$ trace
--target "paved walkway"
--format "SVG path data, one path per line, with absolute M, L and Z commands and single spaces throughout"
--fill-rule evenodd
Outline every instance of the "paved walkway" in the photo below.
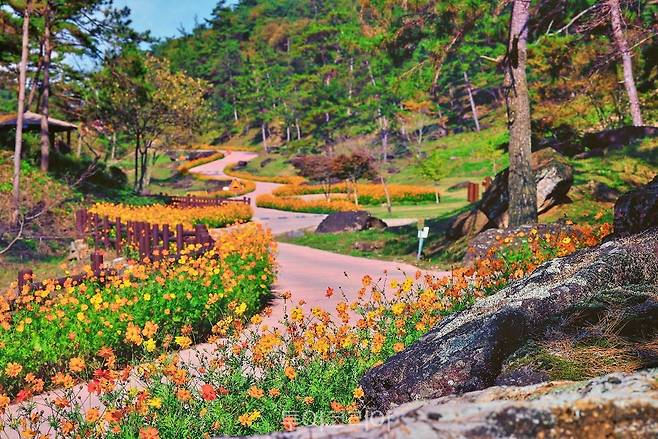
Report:
M 383 276 L 385 272 L 388 279 L 402 279 L 405 275 L 412 275 L 418 270 L 414 266 L 399 262 L 378 260 L 348 256 L 291 244 L 279 243 L 277 260 L 279 265 L 278 279 L 274 287 L 275 294 L 290 291 L 294 300 L 302 299 L 311 306 L 321 306 L 328 311 L 333 309 L 342 296 L 337 292 L 341 291 L 350 299 L 354 298 L 361 287 L 361 280 L 364 275 L 369 275 L 375 280 Z M 255 214 L 253 219 L 271 229 L 275 235 L 295 230 L 315 228 L 326 215 L 312 214 L 303 214 L 278 210 L 255 207 L 255 199 L 258 195 L 270 193 L 280 184 L 256 182 L 256 191 L 246 195 L 251 197 Z M 222 159 L 193 168 L 190 172 L 220 177 L 227 177 L 223 170 L 230 164 L 254 159 L 258 155 L 250 152 L 230 152 Z M 283 315 L 282 301 L 275 299 L 270 324 L 277 322 Z M 330 299 L 325 297 L 326 288 L 333 288 L 337 293 Z M 441 272 L 435 274 L 444 275 L 448 273 Z

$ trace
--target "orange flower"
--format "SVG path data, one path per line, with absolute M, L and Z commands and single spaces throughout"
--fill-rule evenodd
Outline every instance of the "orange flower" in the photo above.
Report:
M 83 358 L 79 357 L 74 357 L 69 360 L 69 370 L 72 372 L 77 373 L 82 372 L 85 368 L 85 362 Z
M 8 406 L 10 402 L 10 398 L 6 395 L 4 394 L 0 394 L 0 414 L 4 412 L 4 411 Z
M 282 424 L 285 431 L 294 431 L 297 427 L 297 423 L 294 417 L 290 416 L 286 416 L 288 417 L 283 418 Z
M 144 427 L 140 429 L 139 434 L 139 439 L 159 439 L 159 431 L 154 427 Z
M 23 368 L 20 364 L 12 362 L 9 362 L 6 366 L 5 370 L 5 374 L 9 377 L 15 377 L 19 375 Z
M 268 391 L 269 396 L 274 398 L 280 396 L 281 392 L 280 391 L 278 388 L 273 388 Z
M 191 399 L 191 393 L 189 390 L 180 388 L 182 389 L 177 389 L 176 395 L 177 399 L 183 402 L 185 402 Z
M 360 386 L 355 389 L 354 388 L 353 394 L 354 398 L 359 399 L 364 397 L 364 392 L 362 388 Z
M 290 366 L 286 366 L 284 370 L 284 374 L 291 380 L 293 380 L 296 376 L 296 372 L 294 368 Z
M 205 384 L 201 386 L 200 390 L 201 396 L 204 400 L 209 401 L 211 401 L 217 398 L 217 394 L 215 390 L 212 385 L 207 384 Z
M 247 392 L 250 397 L 257 399 L 259 399 L 264 396 L 264 390 L 255 386 L 253 386 L 249 388 L 248 392 Z
M 99 409 L 95 407 L 93 407 L 88 410 L 85 415 L 85 421 L 89 423 L 93 423 L 97 422 L 100 418 L 101 415 Z

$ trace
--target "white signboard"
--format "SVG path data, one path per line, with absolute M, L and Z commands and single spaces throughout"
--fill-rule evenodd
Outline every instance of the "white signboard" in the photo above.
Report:
M 424 239 L 428 237 L 429 231 L 429 227 L 424 227 L 423 229 L 419 230 L 418 231 L 418 238 L 420 239 Z

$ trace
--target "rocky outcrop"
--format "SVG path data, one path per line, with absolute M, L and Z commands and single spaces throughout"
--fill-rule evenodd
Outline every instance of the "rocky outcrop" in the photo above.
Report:
M 446 318 L 421 339 L 380 366 L 369 371 L 361 381 L 370 408 L 385 411 L 397 405 L 418 399 L 427 399 L 479 390 L 493 385 L 500 374 L 504 361 L 530 338 L 531 334 L 544 332 L 552 323 L 553 316 L 562 315 L 579 303 L 594 297 L 604 291 L 617 287 L 642 286 L 658 289 L 658 230 L 654 229 L 644 233 L 608 242 L 596 248 L 581 251 L 567 257 L 553 260 L 539 267 L 529 276 L 514 282 L 496 294 L 478 301 L 469 309 Z
M 600 182 L 590 181 L 588 187 L 592 196 L 596 201 L 603 202 L 615 202 L 619 198 L 620 192 L 604 183 Z
M 350 211 L 346 212 L 338 212 L 330 214 L 317 226 L 316 233 L 333 233 L 349 231 L 359 231 L 371 229 L 386 229 L 387 226 L 385 222 L 372 216 L 366 211 Z
M 492 183 L 483 194 L 482 199 L 474 206 L 473 210 L 457 217 L 447 234 L 449 239 L 457 239 L 466 235 L 473 235 L 489 228 L 502 228 L 507 226 L 508 222 L 507 210 L 509 206 L 508 179 L 509 170 L 505 169 L 495 177 Z M 538 212 L 542 213 L 564 200 L 573 182 L 573 171 L 566 158 L 551 148 L 547 148 L 532 153 L 531 157 L 533 173 L 537 187 L 537 200 Z
M 614 213 L 614 230 L 616 236 L 626 236 L 653 227 L 658 227 L 658 175 L 651 182 L 646 185 L 636 189 L 621 196 L 615 204 Z
M 500 244 L 501 241 L 509 237 L 515 237 L 521 234 L 529 235 L 534 228 L 540 236 L 546 233 L 555 234 L 562 232 L 569 234 L 578 233 L 576 228 L 571 225 L 561 222 L 553 223 L 541 223 L 533 225 L 524 225 L 516 227 L 503 229 L 489 229 L 479 234 L 469 241 L 467 250 L 462 262 L 468 264 L 478 259 L 486 257 L 491 249 Z
M 599 149 L 619 148 L 626 146 L 635 141 L 647 137 L 658 137 L 658 127 L 646 126 L 627 126 L 594 133 L 584 134 L 582 142 L 584 146 L 592 150 Z
M 655 438 L 658 434 L 658 370 L 654 369 L 630 374 L 617 373 L 578 383 L 566 382 L 553 382 L 523 387 L 494 387 L 457 396 L 451 396 L 425 401 L 412 402 L 396 408 L 384 416 L 369 417 L 359 424 L 309 427 L 292 432 L 274 433 L 260 438 L 296 439 L 309 438 L 319 439 L 340 438 L 368 439 L 391 438 L 399 439 L 450 438 L 575 438 Z

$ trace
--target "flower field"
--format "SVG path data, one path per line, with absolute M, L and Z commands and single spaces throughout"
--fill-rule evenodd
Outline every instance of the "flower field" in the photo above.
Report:
M 241 196 L 252 192 L 256 189 L 256 185 L 253 181 L 234 179 L 231 183 L 228 190 L 222 190 L 209 192 L 207 191 L 198 191 L 190 192 L 187 194 L 194 196 L 220 198 L 229 198 Z M 198 175 L 194 175 L 198 178 L 205 179 L 211 179 L 206 176 Z
M 255 175 L 248 172 L 242 170 L 238 170 L 234 169 L 235 165 L 228 165 L 224 170 L 225 174 L 234 177 L 242 179 L 265 182 L 277 183 L 286 184 L 299 184 L 306 180 L 302 177 L 298 176 L 271 176 L 273 177 L 265 176 Z
M 411 203 L 434 202 L 436 197 L 435 188 L 431 187 L 409 185 L 389 184 L 387 187 L 391 201 L 401 203 Z M 383 185 L 377 184 L 368 184 L 358 183 L 356 187 L 360 203 L 370 205 L 382 204 L 386 202 L 386 196 Z M 312 185 L 290 184 L 278 188 L 273 191 L 273 195 L 284 196 L 294 196 L 312 194 L 324 194 L 326 189 L 321 185 Z M 353 193 L 353 188 L 351 184 L 341 183 L 330 186 L 330 193 Z
M 360 209 L 353 203 L 346 200 L 305 200 L 293 197 L 284 197 L 267 194 L 257 196 L 256 203 L 258 207 L 262 207 L 289 211 L 311 213 L 330 213 L 344 211 L 351 211 Z
M 251 224 L 226 232 L 215 248 L 198 257 L 183 257 L 177 262 L 165 260 L 149 264 L 132 264 L 122 273 L 107 279 L 103 285 L 93 280 L 58 288 L 48 285 L 41 290 L 22 293 L 15 301 L 10 299 L 16 294 L 12 288 L 0 298 L 0 393 L 15 396 L 19 401 L 50 386 L 69 386 L 79 379 L 91 379 L 94 370 L 103 367 L 123 367 L 136 358 L 152 356 L 167 350 L 183 348 L 206 339 L 212 332 L 213 324 L 231 314 L 234 318 L 251 315 L 259 309 L 261 299 L 269 294 L 269 287 L 274 278 L 274 259 L 270 234 L 258 225 Z
M 155 354 L 162 345 L 188 347 L 196 331 L 182 322 L 153 321 L 146 317 L 122 323 L 126 332 L 116 337 L 123 348 L 89 347 L 96 355 L 69 358 L 54 377 L 61 386 L 69 389 L 78 377 L 88 379 L 87 390 L 98 395 L 103 404 L 83 410 L 73 402 L 74 394 L 65 392 L 52 402 L 54 409 L 50 420 L 62 435 L 156 438 L 198 437 L 217 435 L 243 435 L 293 429 L 305 424 L 358 422 L 362 416 L 364 392 L 357 384 L 365 372 L 411 344 L 447 315 L 467 307 L 476 300 L 500 289 L 511 280 L 534 270 L 534 263 L 522 264 L 506 246 L 504 239 L 490 257 L 476 261 L 473 267 L 454 270 L 451 277 L 437 278 L 417 272 L 401 281 L 363 276 L 361 289 L 351 302 L 344 297 L 332 310 L 312 308 L 284 293 L 286 314 L 277 326 L 268 322 L 269 308 L 250 317 L 246 326 L 245 317 L 253 308 L 253 301 L 244 306 L 236 298 L 221 308 L 228 311 L 214 320 L 202 318 L 216 352 L 199 356 L 199 362 L 184 361 L 177 353 Z M 512 238 L 527 246 L 539 258 L 548 259 L 555 255 L 565 255 L 582 247 L 596 244 L 609 230 L 609 226 L 595 229 L 582 228 L 570 235 L 529 233 Z M 234 260 L 245 268 L 252 267 L 248 274 L 233 270 L 229 275 L 220 276 L 223 290 L 237 294 L 249 284 L 261 283 L 259 276 L 271 277 L 271 255 L 259 261 L 249 259 L 250 253 L 243 249 L 243 240 L 235 239 L 222 252 L 239 252 Z M 5 362 L 3 381 L 15 394 L 20 385 L 29 393 L 42 383 L 25 372 L 25 360 Z M 22 434 L 34 432 L 46 421 L 36 416 L 34 407 L 26 404 L 6 415 L 6 426 L 19 417 L 34 421 L 15 424 Z M 91 290 L 81 296 L 87 305 L 86 314 L 97 307 L 105 308 L 104 301 L 94 304 Z M 126 352 L 133 356 L 136 367 L 124 367 L 115 357 Z M 79 346 L 60 329 L 61 337 L 68 346 Z M 252 236 L 246 241 L 257 240 L 262 250 L 267 246 L 267 240 Z M 206 281 L 215 279 L 207 272 L 196 275 Z M 0 410 L 10 402 L 7 397 L 0 396 Z M 139 304 L 145 293 L 142 289 L 134 300 Z M 340 292 L 328 289 L 325 294 L 329 297 Z M 149 352 L 151 339 L 155 341 L 154 353 Z M 206 305 L 213 300 L 211 294 L 204 297 Z M 231 283 L 242 275 L 243 282 Z M 14 322 L 9 331 L 21 324 Z
M 172 226 L 180 224 L 189 229 L 196 224 L 204 223 L 209 227 L 224 227 L 232 224 L 248 222 L 253 214 L 249 205 L 242 203 L 227 203 L 220 206 L 186 207 L 181 209 L 175 206 L 156 204 L 144 206 L 138 206 L 108 203 L 97 203 L 89 209 L 90 213 L 102 216 L 107 215 L 112 219 L 119 217 L 123 221 L 142 221 L 160 225 L 168 224 Z
M 186 161 L 177 167 L 177 171 L 181 174 L 188 174 L 192 168 L 224 158 L 224 153 L 218 152 L 211 155 L 192 160 Z

